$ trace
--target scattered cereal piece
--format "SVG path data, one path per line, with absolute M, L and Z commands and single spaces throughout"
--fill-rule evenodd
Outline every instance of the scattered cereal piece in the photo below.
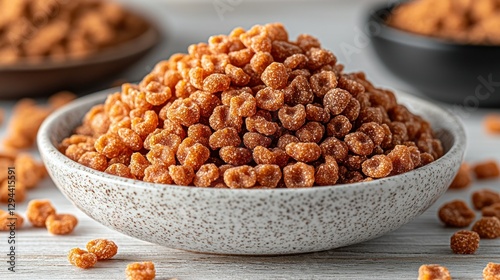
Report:
M 16 213 L 12 213 L 15 215 L 11 215 L 10 212 L 7 212 L 0 210 L 0 231 L 7 231 L 16 230 L 22 228 L 24 221 L 24 220 L 21 215 L 20 215 Z M 14 224 L 14 226 L 11 225 Z
M 500 221 L 498 218 L 494 217 L 483 217 L 475 223 L 472 228 L 472 231 L 477 232 L 481 238 L 493 239 L 499 237 L 500 235 Z
M 498 217 L 496 218 L 500 219 L 500 203 L 494 203 L 494 204 L 482 208 L 481 210 L 484 217 Z
M 500 115 L 496 114 L 492 114 L 485 117 L 484 122 L 485 127 L 488 132 L 496 134 L 500 133 Z
M 104 260 L 109 259 L 116 255 L 118 251 L 118 247 L 113 241 L 105 239 L 95 239 L 90 241 L 86 244 L 86 248 L 90 254 L 91 253 L 96 254 L 97 260 Z
M 496 280 L 500 279 L 500 264 L 496 263 L 489 262 L 483 271 L 483 279 L 486 280 Z
M 151 280 L 155 279 L 156 273 L 154 264 L 151 262 L 143 262 L 141 263 L 132 263 L 128 264 L 126 268 L 126 272 L 127 280 Z
M 26 212 L 26 217 L 31 223 L 34 227 L 45 227 L 47 218 L 51 215 L 55 214 L 55 209 L 52 205 L 49 200 L 44 200 L 34 199 L 36 200 L 31 200 L 28 204 Z
M 462 163 L 458 172 L 453 181 L 449 187 L 449 189 L 464 189 L 470 186 L 470 185 L 472 181 L 471 173 L 469 165 L 466 163 Z
M 418 280 L 451 280 L 451 277 L 449 271 L 446 267 L 440 265 L 434 264 L 430 264 L 428 265 L 421 265 L 419 269 L 419 273 Z
M 68 214 L 51 214 L 46 218 L 45 225 L 48 231 L 49 232 L 56 235 L 63 235 L 70 234 L 74 229 L 78 223 L 77 219 L 74 215 Z
M 496 178 L 500 176 L 500 170 L 498 165 L 496 161 L 491 160 L 476 164 L 473 169 L 478 179 L 483 179 Z
M 68 255 L 68 259 L 71 264 L 77 267 L 85 269 L 93 267 L 96 263 L 97 261 L 97 257 L 95 254 L 91 253 L 88 252 L 79 248 L 74 248 L 69 251 Z
M 471 224 L 475 217 L 475 213 L 470 209 L 464 201 L 458 200 L 454 200 L 443 205 L 439 210 L 438 215 L 440 219 L 445 225 L 453 227 L 466 227 Z
M 450 240 L 450 246 L 452 250 L 455 254 L 474 254 L 477 249 L 478 249 L 479 245 L 480 238 L 477 232 L 465 230 L 460 230 L 453 234 Z
M 476 210 L 480 210 L 484 208 L 485 207 L 492 205 L 496 203 L 500 203 L 500 194 L 494 191 L 486 189 L 482 189 L 484 190 L 479 190 L 474 192 L 472 195 L 472 202 Z

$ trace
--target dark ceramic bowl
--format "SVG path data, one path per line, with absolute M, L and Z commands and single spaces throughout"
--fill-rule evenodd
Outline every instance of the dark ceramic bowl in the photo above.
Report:
M 0 98 L 16 98 L 28 96 L 45 96 L 60 90 L 77 90 L 88 88 L 113 76 L 115 76 L 137 61 L 145 55 L 156 45 L 160 38 L 158 30 L 152 25 L 143 33 L 137 37 L 121 44 L 105 49 L 84 59 L 63 61 L 59 62 L 45 62 L 37 64 L 31 63 L 19 63 L 11 65 L 0 66 Z
M 406 32 L 389 26 L 385 22 L 390 15 L 394 6 L 373 9 L 368 19 L 368 23 L 371 28 L 371 39 L 374 49 L 385 66 L 397 76 L 418 90 L 434 99 L 467 107 L 500 107 L 500 46 L 487 46 L 462 44 Z

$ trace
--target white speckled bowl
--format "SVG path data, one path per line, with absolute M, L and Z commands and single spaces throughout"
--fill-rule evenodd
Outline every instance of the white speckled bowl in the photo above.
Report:
M 38 135 L 38 147 L 48 170 L 56 185 L 78 208 L 97 221 L 124 234 L 168 247 L 206 253 L 262 255 L 288 254 L 319 251 L 345 246 L 375 238 L 396 229 L 421 214 L 444 193 L 457 171 L 462 160 L 466 144 L 464 129 L 456 116 L 434 105 L 410 96 L 398 96 L 400 100 L 414 112 L 421 114 L 432 123 L 446 150 L 446 154 L 437 161 L 416 170 L 400 175 L 370 182 L 304 189 L 270 189 L 249 190 L 211 189 L 155 184 L 118 177 L 90 169 L 71 160 L 59 152 L 55 145 L 69 135 L 92 105 L 102 103 L 108 94 L 110 90 L 82 98 L 51 115 L 43 124 Z

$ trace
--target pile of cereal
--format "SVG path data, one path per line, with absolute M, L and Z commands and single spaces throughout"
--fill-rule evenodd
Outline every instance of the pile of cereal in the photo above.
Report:
M 137 16 L 125 10 L 118 4 L 102 0 L 15 0 L 0 0 L 0 9 L 2 15 L 0 22 L 0 64 L 10 64 L 22 61 L 35 62 L 48 58 L 55 60 L 64 60 L 70 58 L 79 58 L 87 56 L 107 47 L 127 41 L 142 34 L 147 27 L 146 22 Z
M 486 45 L 500 45 L 500 0 L 414 0 L 396 7 L 388 20 L 389 24 L 396 28 L 415 33 L 433 37 L 437 37 L 463 43 Z
M 321 47 L 318 40 L 309 35 L 299 35 L 296 41 L 289 41 L 287 32 L 281 24 L 268 24 L 264 26 L 257 25 L 246 31 L 241 28 L 234 29 L 229 36 L 222 35 L 209 37 L 209 42 L 192 45 L 188 48 L 188 54 L 174 54 L 169 60 L 160 62 L 138 85 L 123 84 L 121 91 L 110 95 L 104 103 L 93 107 L 84 117 L 82 125 L 75 130 L 75 134 L 61 141 L 60 151 L 73 160 L 94 169 L 120 176 L 158 183 L 223 188 L 297 188 L 359 182 L 400 174 L 427 164 L 443 155 L 442 143 L 435 138 L 429 123 L 399 104 L 391 91 L 377 88 L 367 81 L 363 73 L 346 74 L 331 52 Z

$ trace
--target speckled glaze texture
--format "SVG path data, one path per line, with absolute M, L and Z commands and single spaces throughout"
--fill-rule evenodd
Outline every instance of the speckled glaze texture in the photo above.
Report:
M 361 242 L 378 237 L 399 227 L 421 214 L 444 193 L 457 171 L 462 160 L 466 144 L 464 129 L 456 116 L 427 102 L 405 95 L 398 95 L 400 101 L 432 123 L 447 152 L 442 158 L 422 168 L 400 175 L 370 182 L 303 189 L 276 189 L 242 190 L 198 188 L 155 184 L 113 176 L 86 167 L 71 160 L 59 152 L 55 145 L 69 135 L 92 105 L 102 103 L 109 91 L 105 91 L 78 100 L 51 115 L 43 124 L 38 134 L 38 147 L 51 177 L 57 186 L 70 201 L 93 219 L 113 229 L 133 237 L 168 247 L 206 253 L 255 255 L 268 255 L 302 253 L 331 249 Z

